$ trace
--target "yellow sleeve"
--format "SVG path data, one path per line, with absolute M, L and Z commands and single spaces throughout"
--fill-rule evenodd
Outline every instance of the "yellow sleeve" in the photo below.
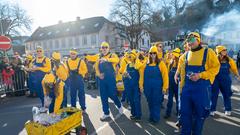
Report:
M 206 71 L 200 73 L 200 78 L 207 80 L 210 80 L 211 84 L 213 84 L 215 77 L 218 73 L 220 68 L 220 64 L 216 54 L 215 53 L 212 49 L 208 49 L 207 59 L 206 62 L 206 66 L 205 64 Z
M 81 77 L 85 77 L 85 76 L 88 71 L 86 63 L 82 60 L 81 59 L 80 66 L 78 73 L 81 75 L 83 76 Z
M 38 70 L 42 70 L 40 71 L 47 73 L 51 71 L 51 62 L 49 58 L 47 58 L 46 57 L 45 62 L 43 67 L 38 67 Z
M 108 58 L 107 57 L 107 61 L 113 64 L 117 64 L 119 61 L 119 59 L 117 55 L 116 54 L 112 54 L 112 56 Z
M 127 64 L 127 62 L 125 58 L 123 58 L 120 63 L 120 66 L 119 73 L 122 74 L 125 72 L 126 72 L 128 62 Z
M 65 64 L 61 64 L 63 65 L 60 65 L 56 72 L 57 76 L 62 80 L 65 81 L 66 80 L 68 76 L 68 72 L 67 68 Z
M 238 70 L 237 66 L 235 62 L 232 58 L 229 57 L 230 70 L 235 76 L 239 76 Z
M 98 60 L 99 56 L 99 54 L 94 54 L 96 55 L 89 55 L 85 56 L 86 59 L 91 62 L 96 62 Z
M 161 72 L 163 81 L 163 91 L 166 92 L 167 92 L 169 85 L 169 81 L 168 70 L 164 62 L 162 60 L 159 65 L 159 68 Z
M 97 75 L 99 78 L 100 74 L 99 66 L 99 62 L 98 60 L 95 64 L 96 77 Z
M 140 90 L 143 90 L 144 80 L 144 71 L 146 67 L 146 65 L 142 65 L 140 69 L 139 70 L 139 76 L 140 74 L 139 81 L 139 86 Z
M 54 105 L 54 113 L 56 113 L 60 110 L 63 99 L 63 94 L 64 84 L 62 81 L 57 85 L 59 85 L 58 88 L 58 95 L 56 97 Z
M 186 52 L 184 55 L 180 56 L 178 64 L 178 67 L 176 73 L 180 74 L 180 89 L 182 89 L 185 82 L 185 66 Z
M 46 89 L 44 83 L 44 77 L 42 81 L 43 82 L 41 82 L 44 94 L 45 97 L 46 95 Z

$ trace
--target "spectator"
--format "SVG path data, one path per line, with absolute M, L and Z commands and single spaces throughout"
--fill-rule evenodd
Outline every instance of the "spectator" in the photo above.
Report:
M 239 49 L 237 56 L 237 65 L 239 69 L 240 67 L 240 51 Z
M 20 57 L 17 55 L 15 55 L 13 59 L 12 65 L 13 69 L 15 72 L 13 77 L 13 81 L 15 92 L 16 90 L 15 95 L 20 96 L 25 94 L 25 86 L 24 88 L 25 80 L 25 74 L 24 69 L 23 71 L 24 66 L 22 62 Z
M 234 53 L 233 49 L 230 49 L 229 53 L 228 51 L 228 57 L 229 55 L 232 59 L 234 54 Z
M 12 77 L 14 73 L 14 71 L 11 66 L 7 63 L 4 65 L 3 71 L 2 69 L 3 84 L 5 85 L 5 89 L 6 93 L 10 92 L 11 91 L 13 86 Z

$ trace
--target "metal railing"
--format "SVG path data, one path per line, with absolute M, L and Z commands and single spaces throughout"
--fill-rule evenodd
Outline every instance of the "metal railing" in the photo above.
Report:
M 13 75 L 9 74 L 9 76 L 3 75 L 1 71 L 0 76 L 0 95 L 6 94 L 17 95 L 24 95 L 27 90 L 28 90 L 27 83 L 27 73 L 25 71 L 21 70 L 17 70 L 16 72 L 15 70 Z

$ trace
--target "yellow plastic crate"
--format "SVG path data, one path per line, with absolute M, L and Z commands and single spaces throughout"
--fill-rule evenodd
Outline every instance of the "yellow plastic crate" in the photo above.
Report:
M 26 122 L 25 127 L 25 128 L 27 131 L 28 135 L 63 135 L 69 133 L 72 129 L 80 127 L 82 122 L 82 114 L 81 110 L 80 110 L 76 108 L 72 108 L 68 107 L 69 108 L 64 108 L 59 110 L 58 114 L 60 114 L 63 112 L 73 112 L 73 114 L 52 125 L 48 126 L 44 126 L 38 123 L 31 121 Z

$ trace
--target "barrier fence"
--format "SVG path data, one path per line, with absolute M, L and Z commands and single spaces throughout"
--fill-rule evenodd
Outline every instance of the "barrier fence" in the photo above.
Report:
M 12 75 L 10 72 L 6 74 L 7 73 L 0 73 L 0 95 L 6 94 L 13 95 L 24 95 L 27 90 L 28 90 L 27 85 L 27 74 L 24 70 L 20 69 L 17 70 L 16 69 Z

